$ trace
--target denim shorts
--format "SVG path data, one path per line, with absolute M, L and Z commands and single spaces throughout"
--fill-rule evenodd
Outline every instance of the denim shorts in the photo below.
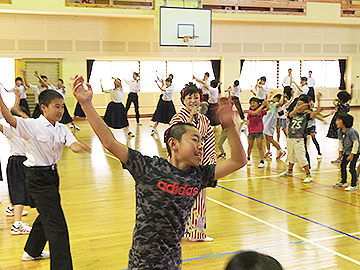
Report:
M 249 133 L 248 136 L 248 140 L 254 140 L 255 138 L 258 139 L 264 139 L 264 137 L 263 132 L 257 132 L 253 133 Z

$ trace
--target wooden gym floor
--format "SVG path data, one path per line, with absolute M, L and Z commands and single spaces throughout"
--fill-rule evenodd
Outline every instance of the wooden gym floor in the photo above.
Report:
M 324 159 L 318 161 L 315 147 L 311 141 L 309 145 L 314 183 L 302 184 L 303 173 L 297 165 L 293 178 L 278 177 L 286 168 L 286 157 L 279 161 L 267 159 L 265 168 L 258 169 L 258 151 L 253 152 L 253 166 L 247 166 L 219 181 L 217 189 L 207 189 L 207 234 L 214 238 L 214 242 L 202 243 L 183 242 L 183 270 L 203 269 L 214 270 L 223 269 L 235 252 L 249 249 L 268 254 L 278 259 L 286 269 L 360 269 L 360 191 L 347 192 L 340 188 L 333 188 L 332 184 L 340 180 L 339 164 L 333 164 L 329 162 L 337 157 L 338 141 L 326 138 L 327 126 L 322 123 L 317 123 L 318 137 Z M 129 249 L 131 244 L 135 215 L 134 183 L 129 173 L 122 169 L 120 162 L 104 149 L 84 119 L 76 122 L 81 127 L 81 131 L 75 133 L 78 139 L 92 145 L 92 153 L 74 154 L 66 147 L 58 165 L 61 182 L 60 188 L 62 203 L 69 229 L 74 269 L 126 269 Z M 0 205 L 0 270 L 49 269 L 49 260 L 28 262 L 22 262 L 21 257 L 27 236 L 14 236 L 9 233 L 14 218 L 4 216 L 9 202 L 6 180 L 0 183 L 0 197 L 3 201 Z M 130 120 L 130 127 L 136 137 L 130 140 L 129 145 L 147 155 L 165 155 L 162 135 L 166 125 L 160 125 L 158 130 L 162 140 L 156 140 L 150 136 L 150 119 L 142 119 L 143 126 L 137 127 L 134 120 Z M 5 138 L 0 135 L 0 151 L 3 173 L 9 152 L 9 147 Z M 22 221 L 32 224 L 37 214 L 36 209 L 26 208 L 29 213 Z M 352 113 L 355 117 L 355 128 L 359 128 L 360 110 L 352 109 Z M 120 142 L 126 142 L 123 130 L 113 131 Z M 242 133 L 241 138 L 245 148 L 247 147 L 246 135 Z M 285 140 L 282 134 L 281 145 L 285 148 Z M 229 154 L 229 145 L 226 140 L 225 148 Z M 272 155 L 277 155 L 274 147 Z M 219 127 L 215 133 L 219 135 Z

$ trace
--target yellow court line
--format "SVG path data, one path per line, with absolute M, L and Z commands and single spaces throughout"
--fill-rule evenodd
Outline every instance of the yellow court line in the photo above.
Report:
M 230 182 L 235 181 L 239 181 L 248 180 L 259 179 L 272 178 L 283 177 L 278 174 L 271 174 L 273 175 L 258 176 L 250 177 L 252 176 L 240 178 L 234 178 L 228 179 L 218 180 L 218 183 Z M 311 174 L 315 174 L 331 172 L 337 172 L 340 170 L 338 169 L 334 169 L 330 170 L 326 170 L 316 171 L 312 171 Z M 305 173 L 303 172 L 295 172 L 297 173 L 293 173 L 293 175 L 301 175 Z
M 339 235 L 333 236 L 321 238 L 317 238 L 311 240 L 313 241 L 318 241 L 329 240 L 339 238 L 345 237 L 348 235 L 341 234 Z M 349 233 L 349 235 L 355 236 L 360 234 L 360 232 L 357 232 L 353 233 Z
M 259 218 L 247 213 L 221 202 L 207 196 L 207 199 L 211 201 L 228 209 L 248 217 L 275 229 L 294 237 L 302 241 L 306 242 L 310 244 L 326 251 L 358 265 L 360 265 L 360 261 L 354 259 L 350 257 L 338 252 L 326 247 L 321 245 L 317 243 L 312 240 L 307 239 L 297 234 L 291 232 L 273 224 Z

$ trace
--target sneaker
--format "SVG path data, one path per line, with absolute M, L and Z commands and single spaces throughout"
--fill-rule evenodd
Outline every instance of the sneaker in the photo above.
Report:
M 331 161 L 331 163 L 341 163 L 342 160 L 339 158 L 336 159 Z
M 341 182 L 333 184 L 334 187 L 348 187 L 348 183 L 346 182 L 347 183 L 342 183 Z
M 320 153 L 317 157 L 317 159 L 322 159 L 322 155 Z
M 71 123 L 69 126 L 69 128 L 74 128 L 74 124 Z
M 142 123 L 138 122 L 137 124 L 138 126 L 142 126 Z
M 347 191 L 350 191 L 357 190 L 357 186 L 350 186 L 344 189 Z
M 151 122 L 151 124 L 149 125 L 152 129 L 154 127 L 155 123 L 156 122 Z
M 277 157 L 276 158 L 276 159 L 280 159 L 286 155 L 286 152 L 285 151 L 281 151 Z
M 226 153 L 221 153 L 221 154 L 216 157 L 218 158 L 226 158 Z
M 28 253 L 24 251 L 22 258 L 23 261 L 31 261 L 36 260 L 49 259 L 50 257 L 50 253 L 49 251 L 45 251 L 43 250 L 39 257 L 33 257 L 28 254 Z
M 293 177 L 293 173 L 288 171 L 282 173 L 278 176 L 292 177 Z
M 74 129 L 76 130 L 80 130 L 80 127 L 76 125 L 73 125 Z
M 135 135 L 130 131 L 129 133 L 128 131 L 128 136 L 130 139 L 135 137 Z
M 20 228 L 17 228 L 13 225 L 12 224 L 11 230 L 11 234 L 14 235 L 20 235 L 29 234 L 32 228 L 32 227 L 28 226 L 30 225 L 26 223 L 22 223 L 19 227 Z
M 6 212 L 6 216 L 14 216 L 14 207 L 10 206 L 8 208 L 7 206 Z M 22 212 L 22 216 L 24 216 L 28 215 L 28 212 L 24 210 Z
M 303 183 L 308 183 L 313 182 L 313 178 L 311 176 L 307 176 L 303 181 Z
M 258 168 L 264 168 L 265 166 L 265 164 L 261 162 L 260 164 L 259 162 Z
M 190 237 L 189 236 L 189 241 L 196 242 L 211 242 L 215 239 L 207 236 L 206 238 L 202 239 L 198 239 Z
M 271 158 L 272 156 L 272 154 L 269 150 L 264 156 L 264 158 Z

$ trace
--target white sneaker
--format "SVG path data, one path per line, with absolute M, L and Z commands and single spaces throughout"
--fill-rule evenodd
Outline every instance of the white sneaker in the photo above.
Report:
M 6 210 L 6 216 L 14 216 L 14 207 L 10 206 L 8 206 Z M 28 212 L 24 210 L 22 212 L 22 216 L 24 216 L 28 215 Z
M 196 242 L 211 242 L 215 239 L 207 236 L 206 238 L 202 239 L 198 239 L 190 237 L 189 236 L 189 241 Z
M 293 173 L 291 171 L 291 173 L 288 171 L 285 172 L 281 173 L 280 172 L 279 176 L 292 177 L 293 177 Z
M 14 225 L 12 225 L 10 234 L 11 233 L 13 235 L 20 235 L 29 234 L 32 228 L 32 227 L 28 226 L 30 225 L 26 223 L 22 223 L 17 229 Z
M 154 127 L 155 123 L 156 122 L 151 122 L 151 124 L 149 125 L 152 129 Z
M 350 191 L 357 190 L 357 186 L 350 186 L 344 189 L 347 191 Z
M 318 159 L 322 159 L 322 155 L 318 155 L 317 158 Z
M 264 168 L 265 166 L 265 164 L 263 163 L 259 163 L 258 168 Z
M 43 250 L 39 257 L 33 257 L 28 254 L 28 253 L 24 251 L 22 258 L 23 261 L 28 261 L 39 260 L 46 259 L 50 258 L 50 253 L 49 251 L 45 251 Z
M 74 128 L 74 124 L 71 123 L 69 126 L 69 128 Z
M 138 126 L 142 126 L 142 123 L 138 122 L 140 123 L 137 123 Z
M 73 125 L 74 129 L 76 130 L 80 130 L 80 127 L 76 125 Z
M 346 182 L 347 183 L 342 183 L 341 182 L 333 184 L 334 187 L 348 187 L 348 183 Z
M 313 178 L 311 176 L 307 176 L 303 181 L 303 183 L 308 183 L 313 182 Z

